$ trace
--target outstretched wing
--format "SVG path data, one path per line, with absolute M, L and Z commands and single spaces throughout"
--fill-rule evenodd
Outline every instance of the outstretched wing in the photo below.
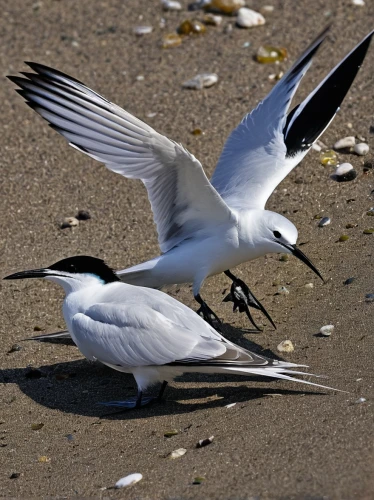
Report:
M 245 116 L 241 123 L 228 138 L 212 178 L 211 182 L 229 206 L 233 208 L 263 208 L 274 189 L 301 160 L 333 119 L 352 83 L 366 54 L 373 32 L 366 37 L 340 62 L 311 94 L 287 116 L 287 112 L 292 98 L 301 80 L 310 66 L 312 58 L 326 37 L 329 28 L 326 28 L 314 41 L 263 101 L 249 114 Z
M 162 252 L 166 252 L 183 240 L 193 235 L 197 230 L 230 221 L 233 216 L 229 208 L 209 182 L 199 161 L 180 145 L 158 133 L 146 124 L 90 89 L 77 80 L 54 69 L 35 63 L 27 63 L 36 73 L 24 73 L 25 78 L 19 77 L 8 77 L 21 88 L 17 90 L 25 99 L 28 105 L 49 122 L 51 126 L 66 138 L 72 146 L 103 163 L 111 170 L 126 177 L 141 179 L 146 187 L 157 227 L 160 247 Z

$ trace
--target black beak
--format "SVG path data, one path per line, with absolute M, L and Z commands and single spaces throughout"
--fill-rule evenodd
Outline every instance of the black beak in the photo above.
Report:
M 42 278 L 46 277 L 50 273 L 49 269 L 38 269 L 34 270 L 28 270 L 12 274 L 3 278 L 3 279 L 8 280 L 22 279 L 29 278 Z
M 323 277 L 317 269 L 305 254 L 298 248 L 296 244 L 294 245 L 283 245 L 291 251 L 291 253 L 307 265 L 316 275 L 320 277 L 322 281 L 324 281 Z

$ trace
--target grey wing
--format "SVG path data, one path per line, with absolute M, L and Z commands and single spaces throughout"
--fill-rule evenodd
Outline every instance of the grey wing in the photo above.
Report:
M 264 208 L 267 200 L 274 189 L 296 164 L 291 161 L 287 161 L 287 148 L 285 143 L 284 130 L 286 124 L 288 108 L 301 80 L 310 66 L 312 58 L 327 35 L 327 28 L 308 48 L 282 79 L 277 84 L 266 98 L 250 113 L 245 116 L 240 124 L 231 134 L 227 140 L 212 177 L 211 182 L 229 206 L 236 209 L 245 208 Z
M 232 217 L 231 211 L 208 180 L 199 161 L 180 145 L 160 134 L 143 122 L 71 77 L 51 68 L 35 63 L 27 63 L 36 73 L 23 73 L 26 78 L 16 77 L 8 77 L 20 87 L 18 91 L 32 108 L 50 123 L 52 127 L 67 139 L 72 146 L 106 165 L 109 169 L 126 177 L 141 179 L 146 187 L 157 227 L 160 247 L 162 252 L 167 251 L 200 229 L 229 221 Z

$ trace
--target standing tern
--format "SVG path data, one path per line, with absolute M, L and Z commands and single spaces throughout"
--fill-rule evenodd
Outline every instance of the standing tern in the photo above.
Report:
M 83 355 L 90 360 L 96 360 L 118 371 L 134 374 L 138 389 L 137 397 L 126 401 L 113 401 L 104 404 L 126 408 L 140 407 L 150 402 L 153 398 L 143 396 L 143 391 L 157 383 L 161 383 L 160 399 L 168 382 L 185 372 L 217 373 L 266 376 L 294 381 L 331 389 L 308 381 L 292 378 L 290 374 L 312 375 L 289 369 L 306 366 L 266 358 L 251 352 L 228 341 L 206 322 L 186 306 L 161 291 L 127 284 L 120 281 L 118 275 L 107 266 L 103 260 L 87 256 L 78 256 L 64 259 L 46 268 L 19 272 L 3 278 L 9 280 L 29 278 L 42 278 L 57 283 L 63 287 L 66 295 L 63 304 L 63 314 L 70 334 Z
M 232 280 L 231 292 L 226 299 L 234 301 L 234 308 L 245 312 L 256 327 L 249 310 L 250 306 L 260 309 L 275 326 L 269 315 L 244 282 L 236 277 L 229 269 L 271 252 L 294 254 L 322 278 L 320 273 L 296 245 L 298 234 L 296 227 L 285 217 L 265 209 L 265 205 L 273 190 L 302 159 L 331 122 L 350 87 L 366 55 L 373 33 L 367 35 L 327 76 L 304 101 L 287 114 L 292 99 L 315 54 L 327 35 L 329 27 L 322 32 L 272 90 L 229 136 L 210 183 L 204 172 L 201 163 L 181 145 L 158 133 L 149 126 L 73 78 L 52 68 L 36 63 L 27 63 L 36 73 L 23 73 L 24 77 L 8 77 L 20 87 L 18 91 L 30 106 L 45 119 L 78 150 L 103 163 L 111 170 L 126 177 L 141 179 L 146 187 L 157 227 L 161 255 L 149 261 L 118 272 L 121 280 L 130 284 L 158 288 L 168 284 L 193 283 L 193 294 L 200 307 L 199 312 L 209 322 L 218 318 L 202 299 L 199 290 L 207 277 L 223 272 Z

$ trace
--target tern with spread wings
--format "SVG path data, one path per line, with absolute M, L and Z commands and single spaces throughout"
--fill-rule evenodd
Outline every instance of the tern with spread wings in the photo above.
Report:
M 23 73 L 24 77 L 9 77 L 21 88 L 17 90 L 30 106 L 45 119 L 78 150 L 103 163 L 111 170 L 126 177 L 141 179 L 146 187 L 157 227 L 161 255 L 149 261 L 118 272 L 122 282 L 154 288 L 177 283 L 193 283 L 194 297 L 200 305 L 199 313 L 207 320 L 218 319 L 202 298 L 199 291 L 208 276 L 223 272 L 232 280 L 231 292 L 228 297 L 240 311 L 245 311 L 252 321 L 249 306 L 260 309 L 275 326 L 267 312 L 242 280 L 238 279 L 230 270 L 240 264 L 272 252 L 294 254 L 321 277 L 320 273 L 296 245 L 298 234 L 296 227 L 287 219 L 279 214 L 265 209 L 265 204 L 275 188 L 302 159 L 335 116 L 365 57 L 373 32 L 367 35 L 327 76 L 304 101 L 287 114 L 292 99 L 315 54 L 327 35 L 328 27 L 308 48 L 262 102 L 250 113 L 245 116 L 240 124 L 229 136 L 210 182 L 205 174 L 200 162 L 182 146 L 160 134 L 143 122 L 68 75 L 38 63 L 27 63 L 36 73 Z

